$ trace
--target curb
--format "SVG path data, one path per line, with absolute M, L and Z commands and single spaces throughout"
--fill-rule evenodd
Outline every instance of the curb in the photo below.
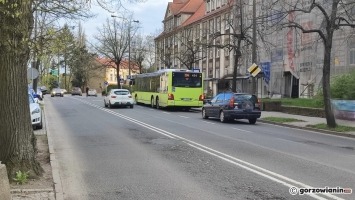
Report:
M 287 127 L 298 129 L 312 131 L 316 132 L 321 133 L 332 135 L 341 136 L 346 137 L 355 138 L 355 134 L 346 133 L 333 131 L 326 130 L 313 128 L 309 127 L 304 127 L 293 125 L 281 123 L 273 122 L 265 120 L 259 119 L 257 120 L 260 122 L 270 124 L 282 126 Z
M 11 190 L 11 194 L 13 194 L 25 192 L 29 193 L 32 192 L 36 192 L 34 193 L 41 192 L 53 192 L 55 191 L 51 188 L 47 188 L 49 189 L 13 189 Z
M 54 185 L 54 191 L 55 199 L 58 200 L 64 200 L 64 198 L 61 181 L 59 170 L 59 166 L 57 161 L 55 157 L 55 154 L 53 144 L 53 140 L 51 135 L 47 128 L 48 128 L 48 122 L 45 114 L 44 116 L 45 122 L 45 126 L 48 140 L 48 144 L 50 157 L 50 162 L 52 170 L 52 174 Z M 46 109 L 43 110 L 45 111 L 44 113 L 46 113 Z

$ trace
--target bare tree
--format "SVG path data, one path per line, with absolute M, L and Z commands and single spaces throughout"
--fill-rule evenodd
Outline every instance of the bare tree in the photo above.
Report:
M 298 0 L 294 1 L 274 0 L 270 5 L 278 10 L 282 19 L 288 19 L 283 21 L 279 26 L 297 29 L 298 30 L 305 34 L 309 34 L 314 33 L 318 35 L 324 46 L 323 63 L 323 73 L 322 84 L 323 88 L 324 102 L 327 125 L 332 128 L 336 127 L 334 115 L 331 110 L 330 78 L 331 58 L 333 42 L 333 38 L 335 31 L 341 31 L 347 28 L 355 28 L 355 1 L 353 0 L 348 1 L 342 0 L 331 0 L 327 1 L 317 0 L 313 0 L 305 2 Z M 307 24 L 302 24 L 298 18 L 302 16 L 321 18 L 319 23 L 310 28 Z
M 213 33 L 210 33 L 210 40 L 205 45 L 209 48 L 219 48 L 229 52 L 234 52 L 234 63 L 232 75 L 232 91 L 234 92 L 238 91 L 236 86 L 238 69 L 239 62 L 242 56 L 242 50 L 246 48 L 252 44 L 252 36 L 250 35 L 250 31 L 252 28 L 252 23 L 245 24 L 245 20 L 246 14 L 243 10 L 244 6 L 244 0 L 237 0 L 235 1 L 231 1 L 228 3 L 230 16 L 225 19 L 226 23 L 226 26 L 229 26 L 224 33 L 218 32 L 220 31 L 213 30 Z M 221 41 L 221 39 L 222 38 L 225 40 Z
M 98 43 L 95 47 L 99 54 L 103 56 L 108 59 L 115 64 L 115 66 L 117 77 L 117 85 L 119 88 L 120 82 L 120 76 L 119 71 L 121 62 L 125 58 L 126 52 L 128 49 L 130 40 L 129 37 L 130 33 L 127 32 L 132 31 L 132 20 L 121 21 L 115 20 L 111 20 L 107 19 L 106 24 L 99 30 L 99 34 L 95 37 Z M 136 27 L 133 32 L 137 30 Z
M 131 56 L 131 60 L 132 58 L 138 66 L 139 68 L 139 73 L 142 73 L 143 63 L 147 54 L 147 50 L 145 45 L 144 44 L 144 38 L 141 36 L 143 35 L 136 35 L 138 36 L 134 37 L 132 44 L 133 50 L 133 56 Z
M 147 62 L 148 66 L 148 68 L 151 68 L 155 63 L 155 53 L 156 53 L 155 49 L 155 45 L 154 38 L 157 36 L 153 34 L 151 35 L 146 36 L 144 45 L 146 49 L 145 61 Z
M 204 54 L 202 54 L 203 49 L 203 45 L 198 41 L 194 39 L 194 33 L 193 28 L 190 27 L 182 31 L 181 33 L 176 35 L 175 38 L 180 44 L 180 46 L 179 51 L 175 52 L 173 53 L 175 53 L 174 57 L 178 59 L 181 63 L 183 65 L 188 69 L 191 70 L 194 68 L 194 64 L 199 63 L 197 62 L 205 58 Z

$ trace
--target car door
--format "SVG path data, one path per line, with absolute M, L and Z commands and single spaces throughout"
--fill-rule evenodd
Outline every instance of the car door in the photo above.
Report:
M 216 102 L 217 98 L 218 95 L 216 96 L 210 100 L 210 101 L 205 104 L 204 108 L 207 116 L 211 116 L 212 118 L 213 114 L 213 104 Z
M 218 117 L 219 117 L 219 115 L 221 104 L 223 104 L 223 98 L 224 94 L 223 93 L 218 95 L 217 94 L 215 101 L 211 103 L 211 115 L 209 116 Z

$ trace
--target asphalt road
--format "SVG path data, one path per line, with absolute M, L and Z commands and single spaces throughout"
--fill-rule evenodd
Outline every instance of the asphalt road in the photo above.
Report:
M 260 123 L 253 126 L 242 120 L 225 124 L 214 119 L 202 120 L 200 112 L 194 111 L 187 112 L 159 110 L 137 105 L 133 108 L 118 108 L 112 109 L 104 108 L 102 97 L 76 97 L 69 96 L 48 98 L 45 98 L 45 110 L 48 123 L 48 128 L 53 138 L 55 156 L 59 164 L 61 180 L 65 199 L 195 199 L 211 200 L 236 199 L 355 199 L 355 194 L 320 194 L 290 195 L 290 188 L 323 188 L 328 187 L 355 188 L 355 139 L 329 135 Z

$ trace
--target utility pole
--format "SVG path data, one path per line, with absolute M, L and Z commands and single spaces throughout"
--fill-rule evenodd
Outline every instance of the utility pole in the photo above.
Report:
M 256 0 L 253 0 L 253 19 L 252 23 L 253 23 L 252 42 L 252 62 L 256 64 L 257 64 L 256 46 L 257 46 L 256 29 Z M 254 77 L 252 77 L 252 94 L 256 94 L 257 93 L 256 82 L 256 78 Z

